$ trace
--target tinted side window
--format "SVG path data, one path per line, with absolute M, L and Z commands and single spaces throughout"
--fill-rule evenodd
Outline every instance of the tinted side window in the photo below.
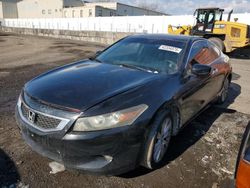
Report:
M 207 45 L 209 44 L 205 41 L 198 41 L 193 44 L 190 55 L 190 59 L 189 61 L 191 64 L 195 62 L 196 63 L 204 64 L 208 64 L 212 63 L 215 59 L 217 59 L 219 55 L 216 52 L 211 45 Z M 194 60 L 196 61 L 191 61 Z
M 206 46 L 206 43 L 202 41 L 198 41 L 196 42 L 192 45 L 190 53 L 189 61 L 190 63 L 192 59 L 193 60 L 196 55 Z
M 217 46 L 209 41 L 207 41 L 208 43 L 209 48 L 211 48 L 211 49 L 217 58 L 221 55 L 221 51 L 219 50 Z
M 203 64 L 209 64 L 213 62 L 214 60 L 218 58 L 218 56 L 212 48 L 207 47 L 203 48 L 199 53 L 198 52 L 194 58 L 198 63 Z

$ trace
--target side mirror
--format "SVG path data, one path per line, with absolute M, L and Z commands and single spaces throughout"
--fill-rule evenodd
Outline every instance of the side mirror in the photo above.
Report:
M 194 64 L 192 67 L 192 73 L 198 76 L 208 76 L 211 72 L 211 67 L 207 65 L 199 64 Z
M 244 160 L 245 160 L 249 162 L 250 162 L 250 147 L 249 145 L 246 149 L 245 147 Z

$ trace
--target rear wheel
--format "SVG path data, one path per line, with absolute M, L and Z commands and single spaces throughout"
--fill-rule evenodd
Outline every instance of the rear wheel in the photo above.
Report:
M 154 169 L 158 167 L 161 163 L 167 151 L 168 146 L 172 135 L 173 126 L 173 122 L 171 117 L 172 116 L 168 115 L 163 116 L 162 114 L 157 117 L 156 118 L 152 126 L 154 126 L 153 127 L 149 135 L 148 140 L 146 144 L 146 157 L 143 162 L 143 166 L 144 166 L 150 169 Z
M 216 45 L 220 50 L 224 52 L 225 51 L 225 47 L 223 42 L 220 38 L 214 37 L 210 37 L 212 38 L 207 39 Z
M 228 77 L 224 82 L 223 87 L 221 93 L 221 94 L 218 99 L 217 102 L 219 104 L 223 104 L 226 100 L 228 96 L 229 88 L 230 83 Z

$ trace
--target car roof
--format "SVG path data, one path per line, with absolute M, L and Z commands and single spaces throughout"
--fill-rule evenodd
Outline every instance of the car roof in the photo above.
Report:
M 136 34 L 134 35 L 129 36 L 129 38 L 142 38 L 158 40 L 174 40 L 187 43 L 190 42 L 192 43 L 197 40 L 206 40 L 203 38 L 195 36 L 179 35 L 160 34 Z

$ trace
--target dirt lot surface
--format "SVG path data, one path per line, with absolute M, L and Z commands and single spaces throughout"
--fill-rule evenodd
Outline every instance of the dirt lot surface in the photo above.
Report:
M 230 88 L 230 95 L 226 104 L 222 106 L 213 106 L 209 108 L 191 123 L 177 136 L 173 138 L 167 155 L 165 165 L 154 171 L 150 171 L 143 168 L 139 168 L 133 171 L 123 175 L 114 177 L 96 176 L 73 171 L 66 170 L 55 174 L 51 174 L 49 164 L 51 161 L 35 153 L 26 145 L 21 137 L 14 118 L 14 110 L 17 98 L 23 85 L 29 80 L 43 72 L 55 67 L 74 61 L 85 58 L 102 47 L 95 44 L 86 43 L 78 41 L 51 39 L 0 33 L 0 187 L 39 187 L 113 187 L 117 188 L 122 187 L 153 187 L 158 188 L 163 187 L 174 188 L 178 187 L 203 188 L 229 187 L 232 182 L 237 154 L 243 132 L 250 118 L 250 55 L 250 47 L 230 54 L 234 72 L 233 81 Z

